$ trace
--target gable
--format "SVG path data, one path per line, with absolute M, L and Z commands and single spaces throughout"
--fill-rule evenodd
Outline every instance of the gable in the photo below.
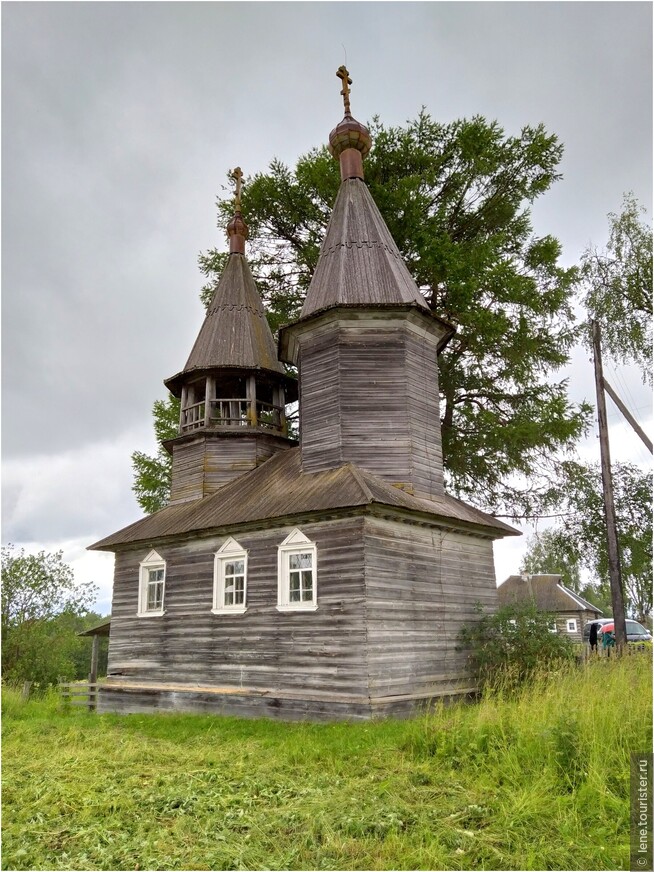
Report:
M 156 550 L 152 549 L 144 559 L 141 563 L 141 565 L 150 564 L 161 563 L 165 563 L 164 559 L 160 556 Z
M 295 528 L 280 545 L 284 546 L 288 545 L 305 544 L 312 544 L 310 540 L 297 528 Z
M 216 553 L 218 555 L 236 554 L 237 553 L 242 554 L 245 550 L 233 537 L 229 537 L 226 541 Z

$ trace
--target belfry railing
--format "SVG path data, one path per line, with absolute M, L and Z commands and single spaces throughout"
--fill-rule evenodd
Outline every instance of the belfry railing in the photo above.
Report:
M 245 398 L 218 398 L 194 403 L 182 409 L 181 422 L 181 432 L 184 433 L 207 427 L 257 427 L 281 433 L 283 429 L 283 423 L 284 411 L 283 407 L 258 400 L 252 401 Z

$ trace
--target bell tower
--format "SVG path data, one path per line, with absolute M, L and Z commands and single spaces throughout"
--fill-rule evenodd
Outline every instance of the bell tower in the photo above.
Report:
M 298 444 L 288 434 L 285 405 L 297 399 L 297 382 L 287 375 L 277 356 L 274 340 L 245 253 L 248 229 L 241 213 L 241 168 L 232 172 L 236 183 L 234 215 L 227 227 L 230 254 L 197 338 L 184 368 L 164 383 L 181 402 L 179 435 L 164 444 L 173 457 L 170 504 L 201 498 L 213 493 L 229 481 L 256 467 L 275 453 Z

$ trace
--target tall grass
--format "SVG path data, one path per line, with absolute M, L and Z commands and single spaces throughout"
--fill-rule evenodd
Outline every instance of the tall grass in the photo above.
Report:
M 629 754 L 651 747 L 651 663 L 646 656 L 596 662 L 538 678 L 517 697 L 495 693 L 472 705 L 439 706 L 413 721 L 360 724 L 294 724 L 192 715 L 97 716 L 80 711 L 54 713 L 51 701 L 3 701 L 3 869 L 612 869 L 629 868 Z
M 52 686 L 47 686 L 42 689 L 38 687 L 32 688 L 29 700 L 23 697 L 22 689 L 17 686 L 2 686 L 1 705 L 2 717 L 11 720 L 18 720 L 27 718 L 40 719 L 57 716 L 61 707 L 61 702 L 58 690 Z

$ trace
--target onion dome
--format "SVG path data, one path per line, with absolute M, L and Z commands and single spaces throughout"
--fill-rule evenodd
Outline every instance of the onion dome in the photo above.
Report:
M 362 157 L 366 156 L 370 150 L 372 140 L 368 129 L 362 124 L 350 116 L 346 116 L 330 133 L 328 147 L 330 152 L 334 157 L 338 158 L 345 149 L 353 148 L 361 152 Z
M 350 107 L 349 92 L 349 85 L 353 83 L 345 66 L 340 66 L 336 74 L 343 82 L 343 87 L 341 91 L 344 101 L 345 115 L 343 119 L 331 132 L 329 138 L 329 150 L 332 155 L 340 160 L 342 179 L 351 178 L 363 178 L 363 169 L 362 158 L 366 156 L 370 150 L 372 140 L 369 130 L 352 116 Z

